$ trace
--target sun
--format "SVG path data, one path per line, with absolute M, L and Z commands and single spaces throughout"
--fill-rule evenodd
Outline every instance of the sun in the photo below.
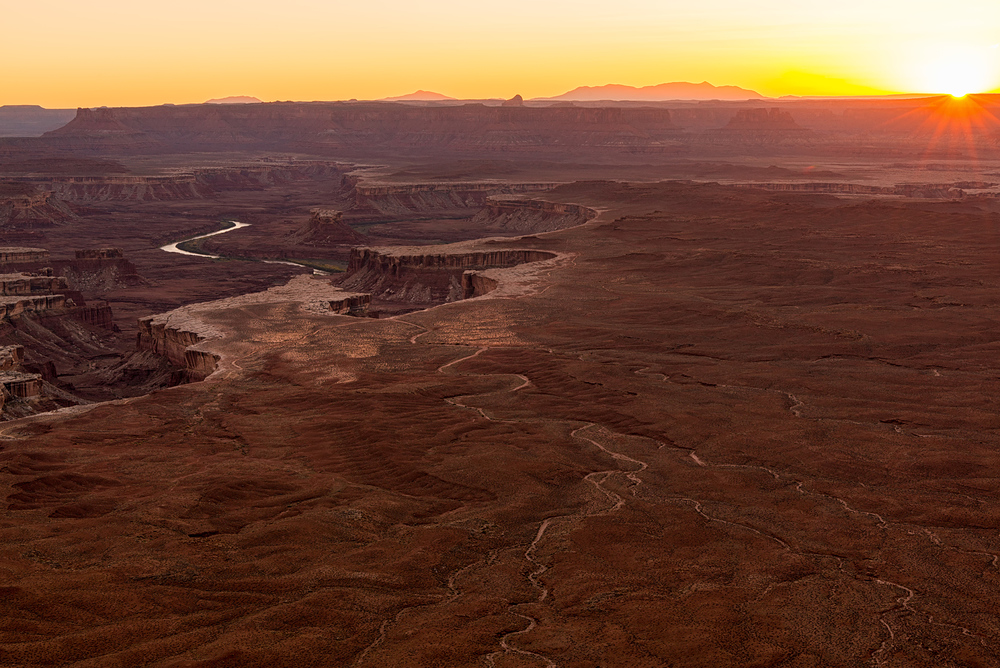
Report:
M 981 93 L 997 87 L 998 83 L 997 49 L 954 46 L 933 48 L 914 64 L 919 70 L 915 73 L 920 92 L 943 94 L 949 94 L 958 99 L 972 93 Z

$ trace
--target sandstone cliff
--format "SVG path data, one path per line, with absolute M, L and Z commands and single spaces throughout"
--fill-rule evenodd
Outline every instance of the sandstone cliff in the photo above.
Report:
M 140 353 L 146 352 L 167 359 L 175 368 L 167 384 L 172 385 L 203 380 L 216 370 L 220 356 L 197 348 L 193 346 L 218 333 L 195 320 L 184 322 L 172 322 L 168 314 L 140 319 L 136 342 L 136 351 Z
M 344 288 L 372 293 L 374 297 L 385 301 L 418 304 L 438 303 L 466 298 L 475 288 L 468 287 L 465 276 L 468 271 L 511 266 L 551 259 L 556 255 L 545 251 L 512 248 L 483 250 L 470 248 L 467 243 L 444 246 L 421 248 L 417 247 L 357 248 L 352 250 L 347 271 L 340 284 Z

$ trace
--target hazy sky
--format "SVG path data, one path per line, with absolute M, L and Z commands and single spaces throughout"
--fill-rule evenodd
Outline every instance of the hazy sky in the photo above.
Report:
M 641 86 L 680 80 L 744 86 L 768 95 L 891 92 L 976 92 L 1000 87 L 1000 0 L 845 0 L 821 2 L 810 0 L 505 0 L 477 3 L 466 0 L 363 0 L 352 2 L 309 0 L 88 0 L 0 0 L 3 34 L 0 44 L 0 104 L 41 104 L 48 107 L 142 105 L 197 102 L 228 95 L 252 95 L 265 100 L 375 99 L 424 89 L 464 98 L 556 95 L 580 85 L 619 83 Z

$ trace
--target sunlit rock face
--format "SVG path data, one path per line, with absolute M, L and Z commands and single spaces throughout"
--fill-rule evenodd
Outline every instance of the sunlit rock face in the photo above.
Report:
M 463 252 L 455 248 L 434 252 L 418 248 L 353 248 L 346 275 L 341 284 L 345 288 L 370 292 L 379 299 L 389 301 L 419 303 L 454 301 L 466 297 L 469 293 L 464 276 L 470 270 L 517 266 L 521 264 L 552 259 L 555 255 L 549 252 L 522 249 L 470 250 Z

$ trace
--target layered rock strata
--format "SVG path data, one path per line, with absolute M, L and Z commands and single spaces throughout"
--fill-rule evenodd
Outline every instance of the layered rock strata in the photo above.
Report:
M 49 251 L 41 248 L 19 247 L 2 247 L 0 250 L 0 265 L 8 264 L 34 262 L 43 262 L 48 260 L 49 256 Z
M 419 304 L 460 300 L 466 297 L 468 292 L 465 275 L 467 271 L 506 267 L 552 259 L 557 256 L 550 252 L 518 248 L 478 249 L 465 243 L 427 248 L 411 247 L 357 248 L 352 250 L 346 274 L 341 284 L 345 288 L 369 292 L 381 300 Z
M 534 199 L 507 199 L 495 198 L 488 201 L 482 210 L 473 217 L 473 221 L 482 225 L 486 229 L 496 232 L 503 231 L 526 232 L 545 232 L 568 228 L 583 223 L 597 215 L 596 211 L 584 206 L 568 203 L 560 203 Z
M 9 399 L 31 399 L 39 396 L 42 389 L 42 377 L 38 374 L 26 373 L 22 365 L 24 360 L 24 347 L 19 345 L 0 347 L 0 412 L 2 412 Z
M 353 315 L 362 315 L 366 314 L 371 303 L 371 295 L 362 293 L 344 293 L 343 297 L 339 297 L 330 301 L 330 307 L 331 311 L 338 314 Z
M 206 378 L 215 371 L 220 357 L 215 354 L 195 348 L 197 344 L 218 333 L 213 330 L 206 331 L 204 324 L 197 320 L 185 320 L 171 319 L 171 313 L 140 319 L 136 342 L 136 352 L 148 352 L 166 359 L 178 369 L 171 380 L 171 384 L 200 381 Z
M 293 240 L 306 245 L 328 246 L 349 245 L 356 245 L 364 242 L 365 236 L 357 232 L 342 221 L 343 213 L 337 210 L 321 209 L 312 210 L 312 215 L 305 225 L 292 236 Z

